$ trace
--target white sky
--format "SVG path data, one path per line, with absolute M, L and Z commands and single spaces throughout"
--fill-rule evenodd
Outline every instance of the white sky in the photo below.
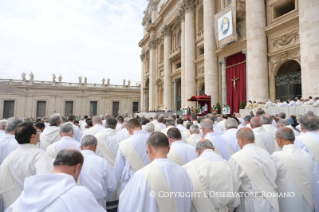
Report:
M 32 70 L 35 80 L 51 81 L 54 73 L 57 77 L 61 74 L 64 82 L 78 82 L 78 76 L 87 77 L 89 83 L 102 83 L 102 78 L 110 78 L 110 84 L 122 84 L 124 79 L 131 79 L 131 86 L 139 82 L 141 76 L 140 49 L 137 44 L 143 37 L 141 24 L 144 10 L 147 6 L 147 0 L 0 0 L 0 78 L 11 79 L 21 79 L 22 72 L 27 73 L 27 81 Z

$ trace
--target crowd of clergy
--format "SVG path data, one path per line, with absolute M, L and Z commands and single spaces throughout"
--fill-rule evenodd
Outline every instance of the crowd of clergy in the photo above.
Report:
M 258 102 L 249 100 L 246 105 L 245 109 L 262 108 L 281 107 L 303 106 L 310 106 L 319 107 L 319 97 L 315 97 L 313 100 L 312 96 L 310 96 L 307 98 L 301 99 L 297 97 L 296 98 L 292 98 L 286 101 L 287 100 L 282 100 L 278 99 L 274 102 L 269 99 L 268 100 L 267 102 Z
M 58 212 L 62 211 L 81 212 L 117 211 L 122 212 L 282 212 L 319 212 L 319 118 L 311 111 L 301 116 L 293 123 L 282 113 L 275 117 L 259 109 L 256 113 L 242 118 L 238 113 L 230 117 L 223 115 L 219 117 L 214 114 L 199 116 L 192 114 L 189 121 L 186 117 L 157 115 L 153 118 L 137 117 L 114 117 L 110 115 L 87 117 L 75 125 L 76 118 L 73 114 L 65 120 L 59 113 L 50 116 L 47 123 L 35 123 L 15 117 L 0 121 L 0 212 Z

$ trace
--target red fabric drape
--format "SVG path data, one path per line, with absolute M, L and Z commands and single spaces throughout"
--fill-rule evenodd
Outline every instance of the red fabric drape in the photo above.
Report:
M 245 55 L 241 53 L 240 53 L 227 57 L 226 66 L 227 67 L 226 70 L 227 93 L 227 103 L 230 107 L 231 109 L 231 113 L 238 112 L 239 112 L 240 101 L 244 101 L 246 104 L 246 62 L 242 63 L 241 62 L 245 61 L 246 59 Z M 236 90 L 235 92 L 234 84 L 232 80 L 234 77 L 239 78 L 236 82 Z

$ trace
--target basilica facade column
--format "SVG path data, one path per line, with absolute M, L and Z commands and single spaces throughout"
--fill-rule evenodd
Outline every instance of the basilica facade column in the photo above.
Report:
M 186 106 L 185 101 L 185 64 L 185 16 L 184 9 L 180 9 L 179 13 L 178 14 L 178 19 L 180 20 L 181 24 L 181 107 L 185 107 Z M 179 109 L 181 108 L 176 108 Z
M 163 34 L 164 38 L 164 108 L 171 109 L 172 109 L 171 96 L 172 88 L 171 76 L 171 63 L 169 57 L 169 56 L 171 49 L 171 35 L 172 31 L 170 26 L 165 25 L 162 29 L 161 32 Z
M 222 106 L 227 104 L 227 93 L 226 76 L 226 58 L 220 58 L 219 61 L 221 63 L 222 71 L 222 103 L 221 107 Z
M 247 53 L 247 49 L 242 49 L 242 54 L 245 54 L 246 58 L 246 80 L 245 78 L 246 82 L 246 98 L 248 102 L 249 98 L 249 91 L 248 93 L 249 89 L 248 76 L 247 72 L 248 74 L 248 68 L 247 63 L 248 65 L 247 60 L 248 62 Z
M 204 57 L 204 68 L 205 92 L 207 95 L 211 95 L 211 105 L 215 105 L 218 101 L 218 83 L 214 83 L 218 77 L 218 64 L 217 57 L 215 52 L 216 48 L 216 45 L 214 37 L 214 15 L 213 11 L 215 11 L 215 4 L 214 6 L 215 1 L 209 0 L 203 0 L 204 18 L 204 46 L 205 50 Z
M 251 100 L 262 101 L 266 101 L 269 96 L 268 81 L 268 77 L 267 46 L 265 30 L 266 25 L 265 4 L 265 0 L 246 0 L 246 21 L 247 29 L 249 26 L 249 30 L 247 30 L 247 64 L 248 68 L 247 72 L 248 78 L 248 95 Z
M 177 79 L 173 80 L 174 90 L 174 102 L 173 106 L 172 111 L 175 111 L 177 108 L 177 100 L 176 102 L 177 98 L 177 80 L 175 80 Z
M 196 95 L 196 73 L 194 61 L 195 59 L 195 29 L 194 16 L 195 0 L 183 0 L 183 4 L 185 11 L 185 87 L 185 102 L 186 106 L 194 107 L 196 106 L 196 102 L 187 102 L 186 99 Z
M 141 89 L 140 105 L 139 111 L 145 110 L 146 108 L 145 109 L 144 96 L 144 70 L 145 64 L 144 66 L 145 61 L 144 63 L 145 59 L 145 55 L 143 52 L 140 56 L 141 60 L 141 87 L 140 85 Z
M 319 5 L 318 0 L 309 0 L 305 1 L 303 0 L 299 0 L 299 15 L 300 47 L 301 64 L 302 86 L 302 97 L 315 96 L 319 96 L 318 86 L 319 78 L 319 44 L 318 40 L 319 30 L 319 15 L 318 17 Z
M 149 110 L 155 110 L 157 109 L 155 103 L 156 105 L 156 61 L 156 51 L 157 41 L 158 40 L 154 39 L 150 41 L 148 45 L 150 52 L 150 61 L 149 80 Z

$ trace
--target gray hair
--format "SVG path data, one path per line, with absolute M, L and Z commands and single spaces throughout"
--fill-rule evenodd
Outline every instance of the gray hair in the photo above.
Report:
M 251 115 L 248 115 L 244 117 L 244 119 L 246 122 L 250 122 L 250 121 L 252 117 Z
M 235 128 L 237 129 L 238 127 L 238 122 L 233 118 L 229 118 L 225 121 L 225 125 L 226 129 L 230 129 Z
M 167 119 L 165 125 L 168 126 L 175 126 L 175 121 L 170 119 Z
M 5 132 L 7 133 L 10 132 L 15 131 L 22 122 L 23 124 L 23 120 L 21 118 L 17 117 L 12 117 L 7 120 Z
M 104 115 L 100 115 L 100 119 L 102 120 L 106 120 L 105 119 Z
M 279 125 L 287 126 L 292 124 L 288 121 L 284 119 L 279 119 L 277 123 Z
M 111 117 L 108 117 L 110 118 L 106 119 L 105 127 L 108 128 L 115 129 L 117 125 L 117 120 L 115 118 Z
M 262 126 L 262 123 L 260 118 L 258 117 L 252 117 L 250 121 L 250 124 L 252 128 L 256 128 Z
M 286 114 L 284 112 L 280 112 L 278 116 L 279 118 L 284 119 L 286 118 Z
M 101 123 L 102 121 L 100 117 L 98 116 L 94 116 L 92 120 L 92 123 L 97 124 Z
M 7 124 L 8 120 L 2 119 L 4 120 L 0 120 L 0 128 L 1 128 Z
M 154 132 L 155 126 L 153 123 L 147 123 L 145 126 L 145 131 L 148 133 L 153 133 Z
M 149 137 L 147 141 L 147 145 L 149 145 L 155 148 L 162 147 L 169 147 L 169 142 L 168 138 L 164 133 L 160 132 L 155 132 L 153 133 L 149 136 Z
M 247 143 L 254 143 L 255 139 L 255 137 L 254 133 L 250 128 L 246 127 L 239 129 L 236 134 L 236 138 L 241 137 L 242 137 L 246 144 Z
M 283 140 L 287 140 L 293 143 L 295 140 L 295 136 L 293 130 L 289 128 L 285 127 L 281 128 L 279 128 L 276 132 L 276 137 L 282 138 Z
M 124 119 L 124 121 L 122 125 L 124 127 L 125 127 L 127 123 L 130 119 L 131 118 L 127 117 Z
M 262 114 L 261 117 L 261 121 L 265 124 L 272 124 L 273 120 L 273 117 L 271 115 L 267 114 Z
M 81 146 L 84 147 L 97 145 L 97 138 L 95 136 L 91 135 L 87 135 L 83 137 L 81 141 Z
M 205 128 L 207 130 L 213 130 L 213 126 L 214 122 L 210 119 L 208 118 L 206 118 L 202 120 L 201 123 L 201 127 Z
M 201 139 L 201 140 L 197 142 L 196 146 L 196 150 L 201 151 L 205 148 L 206 149 L 212 149 L 213 151 L 214 147 L 211 141 L 210 141 L 206 139 Z
M 56 113 L 52 115 L 49 117 L 49 122 L 50 126 L 59 126 L 61 121 L 62 121 L 62 116 L 58 113 Z
M 61 124 L 59 128 L 60 128 L 60 133 L 62 134 L 67 133 L 71 133 L 73 131 L 73 127 L 72 123 L 66 122 L 68 123 L 65 123 Z
M 302 127 L 307 131 L 317 131 L 319 128 L 319 120 L 317 116 L 309 114 L 305 114 L 305 115 L 299 118 L 299 122 Z
M 83 165 L 84 159 L 84 158 L 80 151 L 79 151 L 75 149 L 63 149 L 58 153 L 56 158 L 54 161 L 53 165 L 56 166 L 75 166 L 78 164 L 79 164 Z
M 191 125 L 190 130 L 192 133 L 199 133 L 200 131 L 200 129 L 198 125 L 193 125 L 195 124 Z

